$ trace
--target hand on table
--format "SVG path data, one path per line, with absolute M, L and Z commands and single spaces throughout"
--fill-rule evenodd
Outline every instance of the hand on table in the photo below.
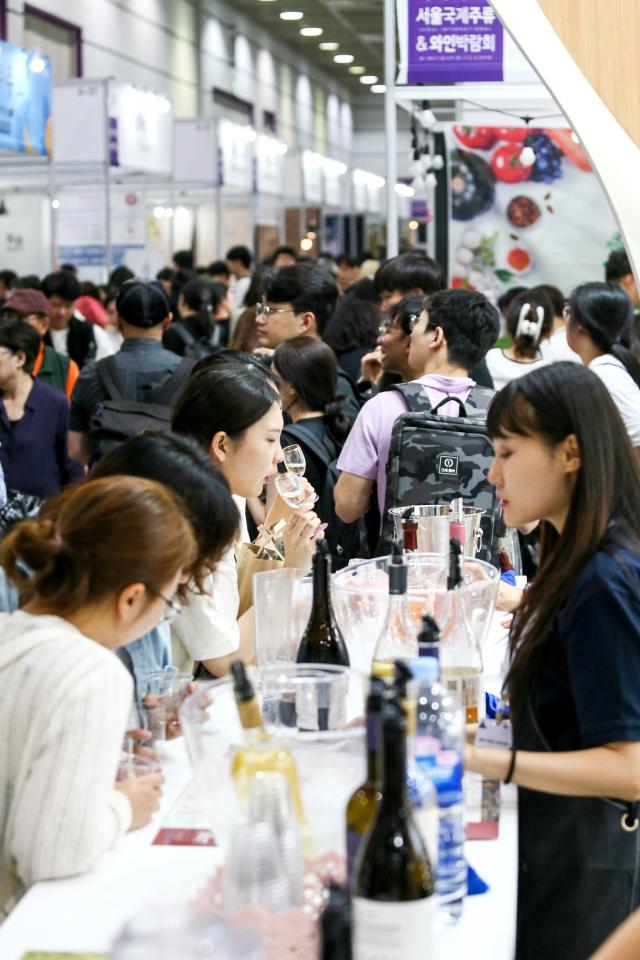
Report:
M 159 809 L 161 793 L 161 786 L 164 782 L 164 775 L 160 772 L 155 772 L 150 774 L 138 777 L 131 777 L 115 783 L 115 788 L 124 794 L 130 802 L 132 813 L 132 820 L 130 829 L 136 829 L 148 824 L 154 812 Z

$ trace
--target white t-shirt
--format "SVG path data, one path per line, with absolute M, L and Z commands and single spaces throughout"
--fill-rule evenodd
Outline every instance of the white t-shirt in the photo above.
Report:
M 623 420 L 633 446 L 640 447 L 640 389 L 628 372 L 620 360 L 609 354 L 605 354 L 594 359 L 588 366 L 603 382 L 610 394 Z
M 547 364 L 547 360 L 540 356 L 534 361 L 518 361 L 508 358 L 501 348 L 495 348 L 488 351 L 485 359 L 496 390 L 502 389 L 507 383 Z
M 240 602 L 234 545 L 226 550 L 213 572 L 205 580 L 203 594 L 191 593 L 180 614 L 171 624 L 172 654 L 172 664 L 182 672 L 193 672 L 194 662 L 222 657 L 239 649 L 240 635 L 237 617 Z M 249 540 L 246 525 L 244 498 L 233 496 L 240 511 L 240 539 L 245 542 Z
M 244 304 L 244 299 L 250 286 L 252 277 L 249 275 L 236 280 L 231 289 L 234 309 L 245 309 Z
M 553 332 L 549 338 L 545 339 L 540 342 L 540 352 L 544 360 L 550 363 L 560 361 L 569 361 L 581 363 L 581 360 L 578 354 L 574 352 L 568 344 L 566 326 L 563 325 Z
M 99 360 L 114 354 L 116 350 L 109 335 L 102 328 L 97 325 L 92 325 L 96 346 L 96 354 L 95 359 Z M 68 337 L 68 329 L 62 330 L 55 330 L 51 327 L 49 331 L 54 349 L 61 354 L 68 355 L 67 343 Z M 81 319 L 85 322 L 84 318 L 76 317 L 76 319 Z

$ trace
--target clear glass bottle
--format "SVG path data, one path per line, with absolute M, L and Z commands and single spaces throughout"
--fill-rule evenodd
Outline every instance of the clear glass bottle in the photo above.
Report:
M 466 606 L 466 597 L 461 588 L 463 584 L 463 559 L 462 548 L 458 539 L 450 539 L 449 573 L 447 582 L 448 598 L 447 617 L 442 629 L 440 658 L 442 682 L 455 694 L 464 708 L 467 723 L 477 723 L 484 714 L 484 696 L 482 678 L 483 664 L 481 647 L 470 623 Z
M 399 659 L 407 661 L 417 655 L 417 644 L 416 631 L 410 617 L 407 598 L 407 565 L 404 557 L 403 544 L 397 538 L 394 542 L 388 568 L 389 604 L 385 620 L 374 650 L 372 672 L 376 675 L 392 681 L 395 674 L 394 662 Z
M 231 665 L 236 706 L 244 734 L 245 744 L 235 752 L 231 765 L 231 776 L 241 802 L 246 803 L 253 777 L 259 772 L 278 772 L 286 778 L 296 819 L 299 825 L 303 824 L 304 817 L 297 766 L 291 753 L 287 748 L 275 744 L 264 729 L 260 707 L 252 684 L 242 661 L 234 661 Z

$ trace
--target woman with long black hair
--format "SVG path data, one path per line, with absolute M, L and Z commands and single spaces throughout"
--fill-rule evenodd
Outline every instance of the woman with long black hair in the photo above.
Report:
M 640 902 L 640 833 L 634 804 L 640 799 L 640 471 L 624 426 L 608 392 L 594 373 L 566 361 L 546 366 L 510 383 L 498 394 L 488 413 L 487 429 L 495 444 L 495 458 L 489 475 L 503 501 L 505 522 L 514 527 L 541 519 L 542 543 L 540 569 L 516 612 L 510 636 L 510 657 L 505 687 L 513 712 L 513 750 L 468 746 L 467 769 L 519 785 L 519 868 L 516 960 L 584 960 Z
M 585 365 L 596 374 L 605 385 L 620 413 L 634 447 L 640 447 L 640 362 L 630 348 L 633 325 L 633 310 L 630 299 L 621 286 L 616 283 L 592 282 L 581 285 L 574 290 L 566 307 L 568 343 Z

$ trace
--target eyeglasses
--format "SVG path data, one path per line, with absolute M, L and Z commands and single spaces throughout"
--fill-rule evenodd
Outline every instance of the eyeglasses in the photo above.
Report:
M 381 324 L 378 329 L 379 336 L 383 336 L 391 330 L 395 328 L 400 329 L 401 326 L 396 319 L 389 319 Z M 420 314 L 409 314 L 407 319 L 408 323 L 409 333 L 411 333 L 417 324 L 420 318 Z
M 175 620 L 182 612 L 183 606 L 174 599 L 165 597 L 161 592 L 148 587 L 147 588 L 150 593 L 160 599 L 165 603 L 166 609 L 164 614 L 159 622 L 162 623 L 169 623 Z
M 262 316 L 267 318 L 272 314 L 276 314 L 294 312 L 292 308 L 273 308 L 261 302 L 257 303 L 255 308 L 256 312 L 256 318 Z

